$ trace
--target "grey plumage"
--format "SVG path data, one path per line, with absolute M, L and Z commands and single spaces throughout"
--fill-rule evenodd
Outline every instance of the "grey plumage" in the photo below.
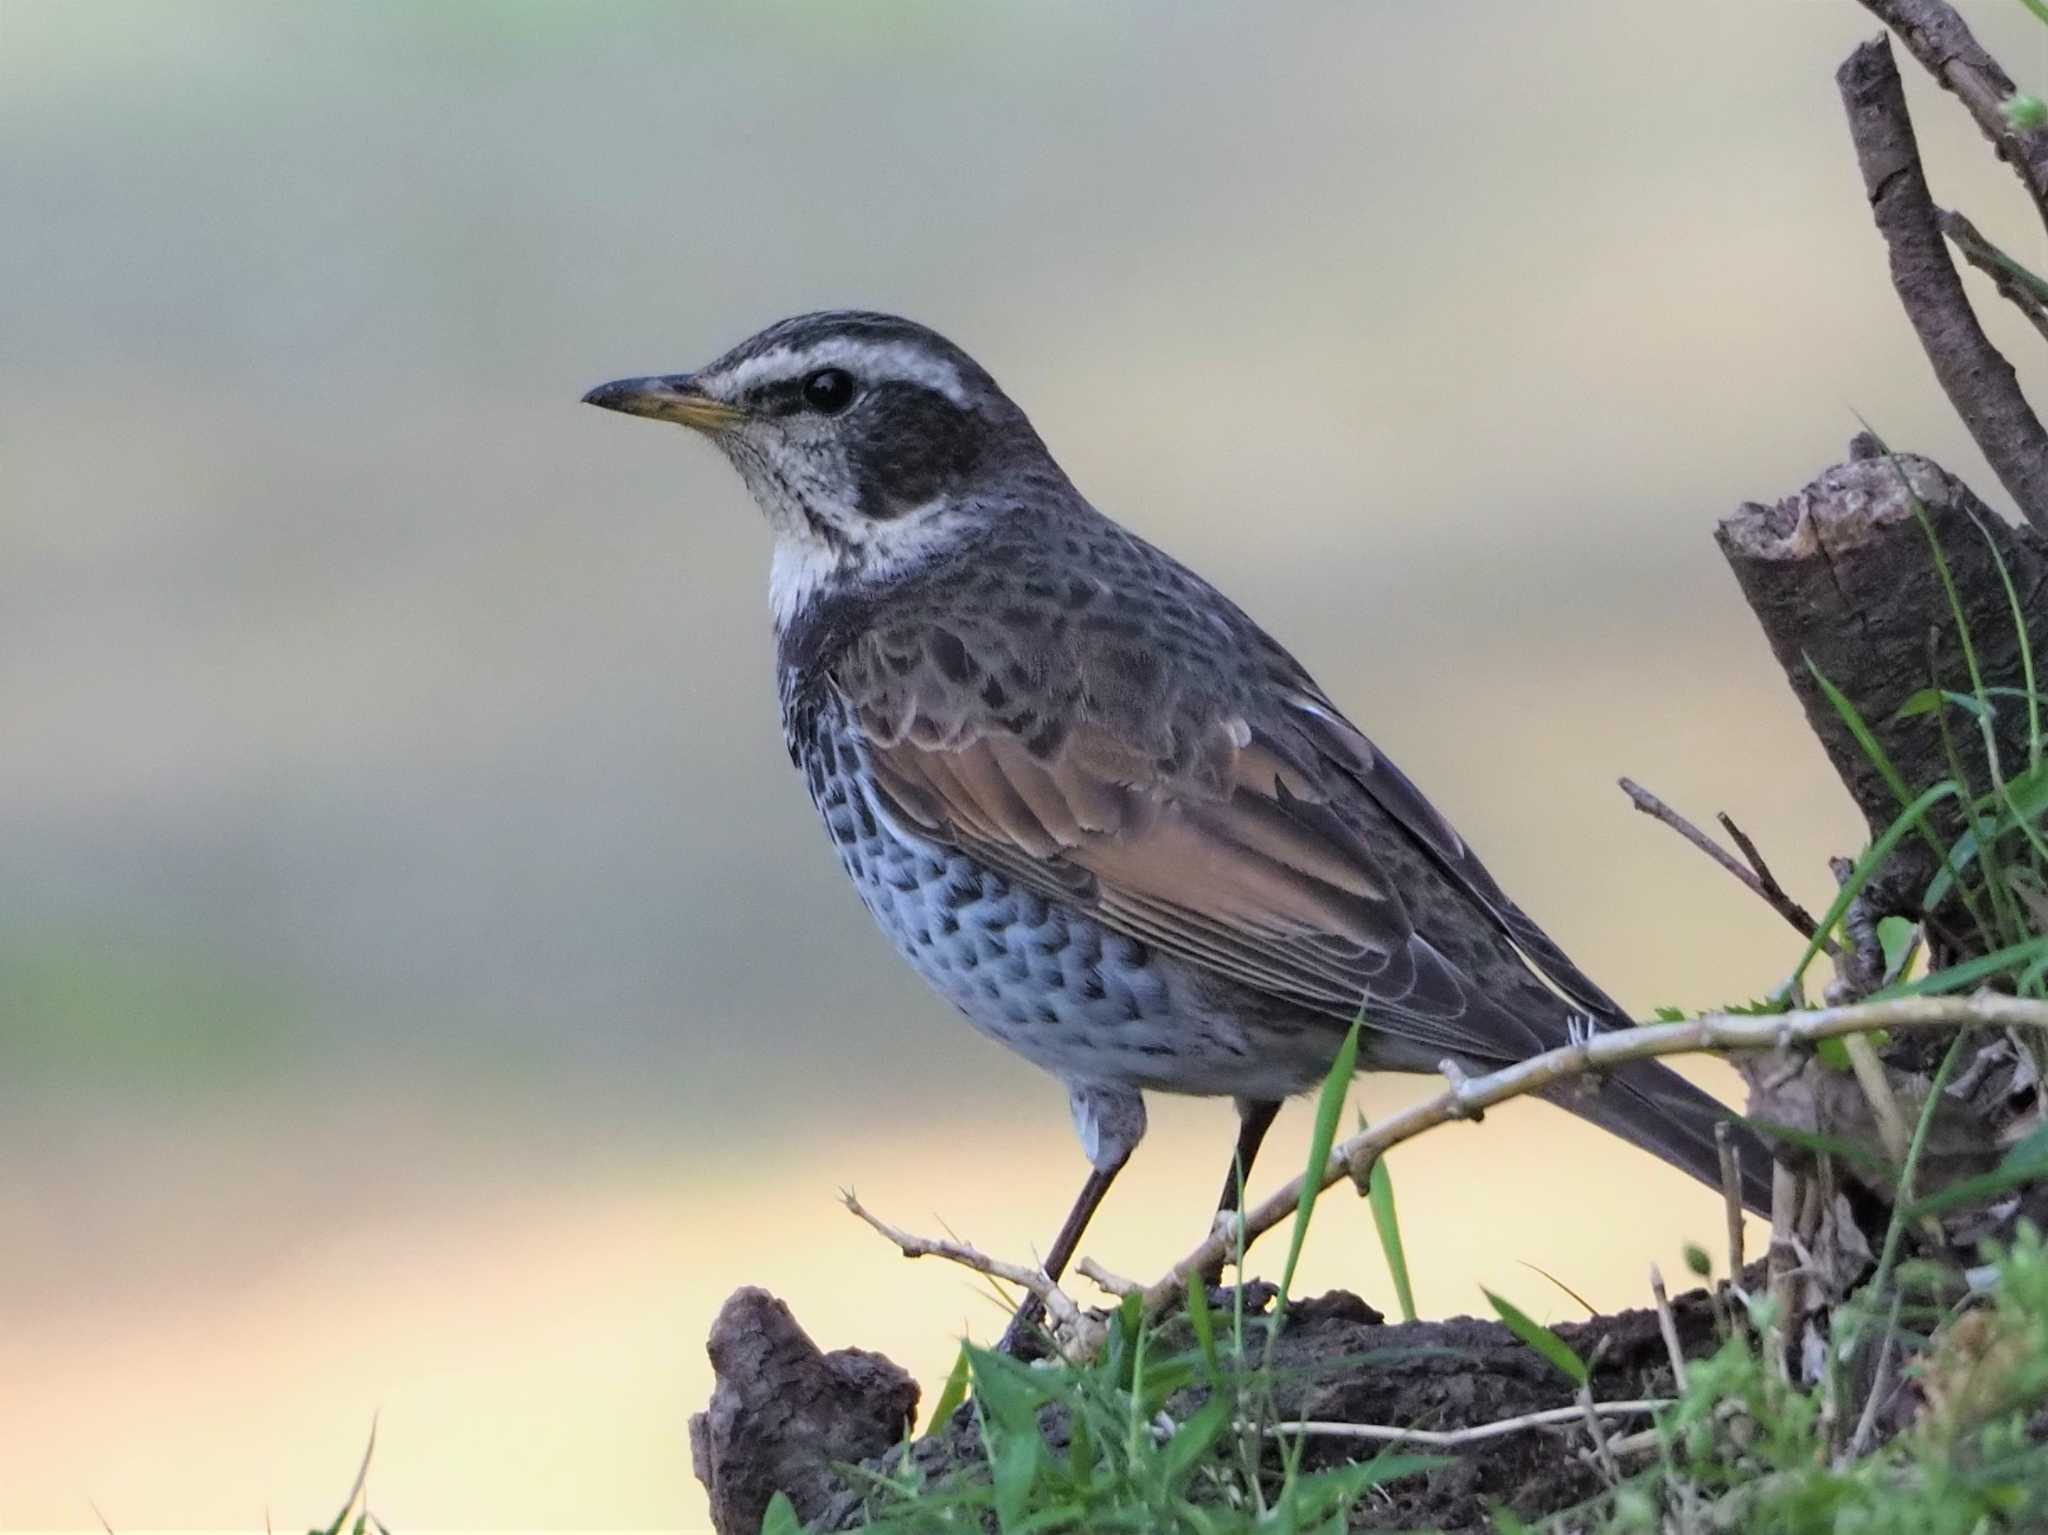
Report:
M 1446 1058 L 1486 1071 L 1626 1020 L 1620 1009 L 1508 898 L 1457 833 L 1280 645 L 1210 584 L 1095 510 L 1067 480 L 1017 407 L 965 353 L 919 326 L 886 316 L 837 312 L 782 321 L 696 374 L 627 381 L 592 392 L 596 403 L 698 425 L 726 450 L 774 526 L 778 671 L 787 743 L 863 900 L 901 955 L 975 1025 L 1065 1082 L 1100 1193 L 1144 1131 L 1144 1091 L 1235 1097 L 1253 1151 L 1274 1103 L 1321 1080 L 1344 1030 L 1364 1003 L 1363 1066 L 1431 1072 Z M 1668 1070 L 1645 1062 L 1564 1105 L 1711 1183 L 1718 1177 L 1712 1126 L 1726 1111 Z M 1768 1155 L 1745 1141 L 1746 1197 L 1768 1201 Z M 1093 1203 L 1086 1191 L 1049 1265 L 1062 1261 Z

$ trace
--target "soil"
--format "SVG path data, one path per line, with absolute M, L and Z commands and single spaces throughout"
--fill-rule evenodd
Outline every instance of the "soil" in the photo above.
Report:
M 858 1529 L 863 1499 L 831 1469 L 835 1461 L 891 1470 L 907 1452 L 928 1479 L 957 1471 L 978 1475 L 984 1461 L 970 1405 L 904 1449 L 899 1440 L 917 1388 L 890 1362 L 857 1350 L 824 1355 L 804 1337 L 785 1307 L 760 1290 L 735 1294 L 713 1328 L 712 1355 L 721 1375 L 712 1408 L 692 1423 L 698 1474 L 710 1490 L 718 1535 L 754 1535 L 771 1488 L 781 1487 L 813 1530 Z M 1471 1319 L 1391 1324 L 1357 1296 L 1338 1291 L 1293 1305 L 1274 1355 L 1281 1416 L 1450 1430 L 1572 1404 L 1572 1390 L 1559 1372 L 1497 1322 Z M 1490 1528 L 1492 1511 L 1502 1506 L 1527 1519 L 1573 1506 L 1599 1490 L 1599 1476 L 1581 1456 L 1586 1433 L 1530 1429 L 1451 1451 L 1449 1464 L 1377 1492 L 1355 1515 L 1351 1528 L 1462 1531 Z M 1655 1312 L 1640 1309 L 1553 1328 L 1593 1369 L 1593 1394 L 1604 1401 L 1669 1395 L 1675 1385 Z M 1686 1355 L 1708 1353 L 1716 1344 L 1712 1308 L 1703 1291 L 1676 1298 L 1672 1310 Z M 1379 1446 L 1334 1439 L 1312 1441 L 1307 1460 L 1310 1469 L 1343 1463 Z M 1184 1320 L 1166 1323 L 1160 1345 L 1172 1350 L 1193 1345 Z M 1269 1286 L 1246 1292 L 1248 1312 L 1270 1302 Z M 1045 1425 L 1056 1445 L 1065 1435 L 1056 1418 Z

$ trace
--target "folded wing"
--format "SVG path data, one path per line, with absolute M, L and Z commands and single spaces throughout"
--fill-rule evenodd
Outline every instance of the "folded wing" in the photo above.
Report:
M 1481 992 L 1417 928 L 1372 843 L 1376 836 L 1424 842 L 1432 860 L 1469 871 L 1475 924 L 1503 923 L 1502 911 L 1521 917 L 1428 804 L 1321 696 L 1300 692 L 1265 718 L 1210 695 L 1175 698 L 1164 708 L 1114 710 L 1099 701 L 1113 692 L 1080 677 L 1068 715 L 1049 730 L 1042 714 L 1006 720 L 965 683 L 896 668 L 844 672 L 838 686 L 863 726 L 883 807 L 907 828 L 959 847 L 1039 892 L 1087 909 L 1115 929 L 1255 990 L 1342 1022 L 1366 1005 L 1376 1033 L 1406 1041 L 1404 1053 L 1430 1065 L 1444 1053 L 1478 1061 L 1520 1058 L 1560 1041 Z M 1372 813 L 1380 790 L 1398 805 Z M 963 670 L 948 643 L 949 673 Z

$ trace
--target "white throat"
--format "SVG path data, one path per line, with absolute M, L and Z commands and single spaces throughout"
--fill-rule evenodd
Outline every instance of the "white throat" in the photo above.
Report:
M 801 523 L 794 527 L 780 519 L 771 519 L 776 534 L 770 567 L 769 598 L 776 631 L 782 633 L 822 590 L 838 582 L 855 581 L 867 586 L 885 585 L 893 578 L 938 558 L 972 529 L 978 519 L 969 508 L 937 500 L 886 521 L 839 523 L 843 544 L 830 543 Z
M 830 546 L 815 538 L 778 530 L 772 552 L 769 581 L 769 600 L 776 633 L 785 631 L 840 568 L 841 558 Z

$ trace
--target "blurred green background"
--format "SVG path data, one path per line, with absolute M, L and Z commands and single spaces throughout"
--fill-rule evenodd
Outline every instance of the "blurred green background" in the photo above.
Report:
M 891 308 L 935 324 L 992 368 L 1098 504 L 1207 572 L 1278 632 L 1455 819 L 1529 908 L 1631 1005 L 1706 1005 L 1763 990 L 1791 957 L 1775 919 L 1613 790 L 1626 771 L 1701 818 L 1731 809 L 1809 901 L 1859 835 L 1710 542 L 1718 513 L 1798 488 L 1866 417 L 1994 493 L 1892 303 L 1830 77 L 1871 21 L 1848 0 L 1553 4 L 199 4 L 0 0 L 0 1526 L 147 1528 L 324 1521 L 381 1407 L 373 1502 L 393 1527 L 695 1527 L 684 1422 L 710 1386 L 700 1342 L 724 1293 L 757 1282 L 785 1296 L 823 1344 L 883 1347 L 935 1384 L 959 1332 L 1000 1323 L 962 1274 L 903 1262 L 832 1204 L 848 1182 L 883 1216 L 1020 1257 L 1046 1241 L 1083 1171 L 1058 1088 L 952 1019 L 872 934 L 782 757 L 763 598 L 766 538 L 735 479 L 702 445 L 576 404 L 601 379 L 693 366 L 780 314 L 832 304 Z M 1393 1159 L 1424 1307 L 1464 1311 L 1488 1282 L 1542 1316 L 1572 1314 L 1537 1263 L 1604 1305 L 1639 1300 L 1644 1262 L 1719 1230 L 1712 1197 L 1547 1109 L 1434 1135 Z M 1087 1245 L 1122 1273 L 1159 1270 L 1199 1235 L 1233 1121 L 1223 1105 L 1167 1104 Z M 1938 190 L 2014 251 L 2039 252 L 2026 209 L 1962 116 L 1905 67 Z M 1341 1200 L 1312 1238 L 1306 1280 L 1388 1298 L 1367 1220 Z M 2048 86 L 2048 54 L 2017 4 L 1967 10 L 2025 85 Z M 1282 1120 L 1265 1175 L 1290 1173 L 1306 1138 L 1300 1114 Z M 1361 1087 L 1370 1113 L 1422 1090 L 1398 1079 Z

